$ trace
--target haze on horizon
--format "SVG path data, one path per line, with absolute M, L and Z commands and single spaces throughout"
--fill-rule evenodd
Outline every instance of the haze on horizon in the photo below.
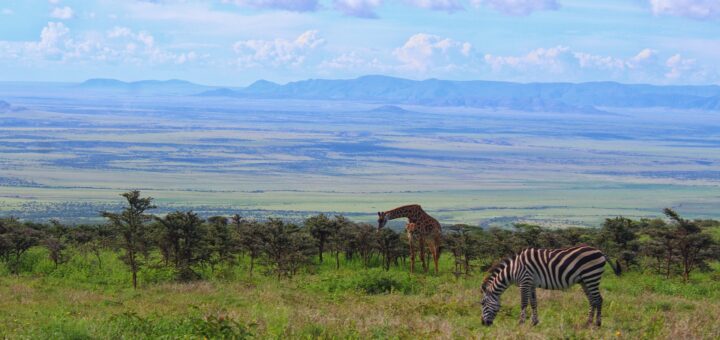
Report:
M 600 2 L 577 0 L 267 0 L 144 0 L 114 1 L 44 0 L 22 1 L 12 0 L 0 3 L 0 81 L 57 81 L 78 82 L 90 78 L 115 78 L 127 81 L 177 78 L 210 85 L 243 86 L 261 78 L 281 83 L 310 78 L 352 78 L 367 74 L 380 74 L 413 79 L 435 78 L 461 80 L 478 79 L 529 82 L 558 82 L 615 81 L 628 83 L 677 84 L 719 84 L 720 68 L 714 61 L 720 59 L 720 2 L 707 0 L 612 0 Z

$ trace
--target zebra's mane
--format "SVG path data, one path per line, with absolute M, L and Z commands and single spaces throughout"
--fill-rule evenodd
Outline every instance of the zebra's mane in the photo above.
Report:
M 516 257 L 516 254 L 512 254 L 514 255 L 509 256 L 494 264 L 487 270 L 488 274 L 483 281 L 481 287 L 482 291 L 485 292 L 488 284 L 508 263 Z

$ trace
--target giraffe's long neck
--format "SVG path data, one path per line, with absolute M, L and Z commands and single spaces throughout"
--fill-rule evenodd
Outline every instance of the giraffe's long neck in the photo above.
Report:
M 409 206 L 405 206 L 390 210 L 386 212 L 387 220 L 391 220 L 399 218 L 407 218 L 412 221 L 416 220 L 420 217 L 422 213 L 424 213 L 420 206 L 414 205 Z

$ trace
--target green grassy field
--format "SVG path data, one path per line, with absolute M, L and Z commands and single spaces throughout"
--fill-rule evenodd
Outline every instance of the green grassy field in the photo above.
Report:
M 207 280 L 184 284 L 172 283 L 172 274 L 164 269 L 145 269 L 140 276 L 141 286 L 137 291 L 130 288 L 129 274 L 113 253 L 103 253 L 101 269 L 92 257 L 74 256 L 70 261 L 55 268 L 42 248 L 34 248 L 24 258 L 22 275 L 14 276 L 3 272 L 0 278 L 0 334 L 6 338 L 71 339 L 109 338 L 233 338 L 378 338 L 437 338 L 454 339 L 477 338 L 562 338 L 647 339 L 654 338 L 717 339 L 720 335 L 720 324 L 716 322 L 720 311 L 720 280 L 717 263 L 714 272 L 694 274 L 690 283 L 664 279 L 657 275 L 631 272 L 616 278 L 608 267 L 601 286 L 605 299 L 603 325 L 600 329 L 584 327 L 588 303 L 578 286 L 566 292 L 539 290 L 539 326 L 518 325 L 519 307 L 518 290 L 513 287 L 503 295 L 501 312 L 492 328 L 480 325 L 481 274 L 457 278 L 451 272 L 451 257 L 444 254 L 440 275 L 409 274 L 406 267 L 392 267 L 388 273 L 376 268 L 364 269 L 359 262 L 343 263 L 338 271 L 331 262 L 288 280 L 281 280 L 261 274 L 262 267 L 250 278 L 244 260 L 235 266 L 204 273 Z

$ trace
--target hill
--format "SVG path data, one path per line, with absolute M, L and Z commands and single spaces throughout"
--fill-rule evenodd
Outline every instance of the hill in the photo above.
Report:
M 207 91 L 215 89 L 215 87 L 201 85 L 186 81 L 174 79 L 165 81 L 151 80 L 147 80 L 132 82 L 126 82 L 114 79 L 108 79 L 98 78 L 96 79 L 90 79 L 78 85 L 81 89 L 99 91 L 117 91 L 128 92 L 151 93 L 176 94 L 184 95 L 191 94 L 203 91 Z
M 292 82 L 282 85 L 262 80 L 240 90 L 207 91 L 197 94 L 201 96 L 221 96 L 242 98 L 340 100 L 365 101 L 392 104 L 405 104 L 439 106 L 455 106 L 501 108 L 529 111 L 602 113 L 600 108 L 607 107 L 639 108 L 662 107 L 680 109 L 720 110 L 720 86 L 662 86 L 638 84 L 625 84 L 609 82 L 569 83 L 522 83 L 487 81 L 458 81 L 431 79 L 420 81 L 374 75 L 345 80 L 314 79 Z

